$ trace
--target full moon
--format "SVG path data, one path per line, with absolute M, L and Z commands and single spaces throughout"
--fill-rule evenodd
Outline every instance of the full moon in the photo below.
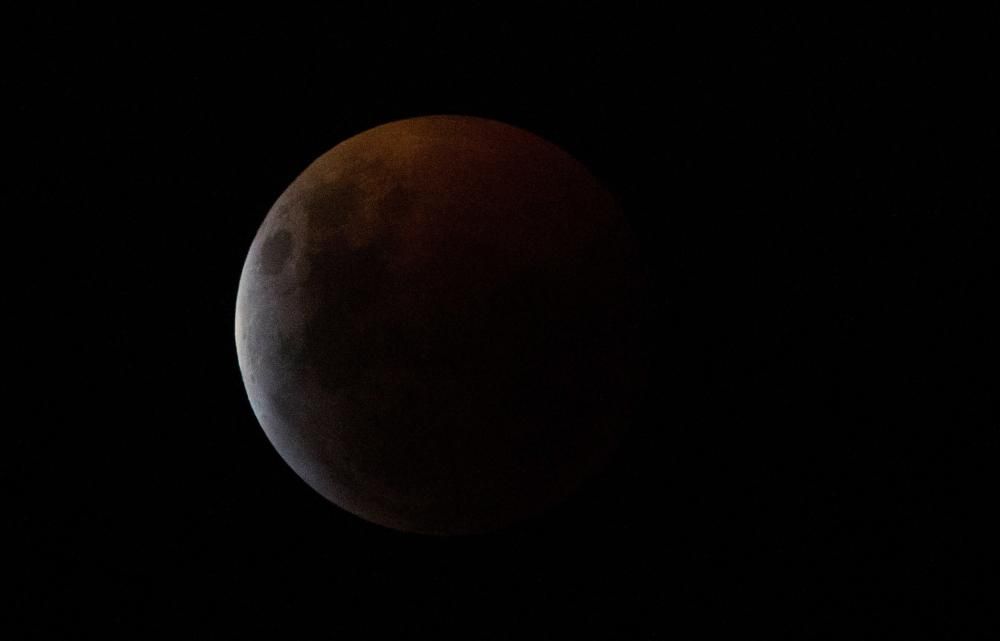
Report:
M 460 116 L 432 116 L 387 123 L 343 141 L 309 165 L 276 201 L 253 240 L 242 270 L 236 304 L 235 340 L 242 377 L 255 416 L 278 453 L 307 484 L 331 502 L 371 522 L 408 532 L 448 535 L 489 531 L 535 515 L 570 495 L 608 461 L 630 420 L 642 381 L 640 323 L 643 287 L 634 238 L 614 198 L 582 164 L 553 144 L 527 131 L 491 120 Z

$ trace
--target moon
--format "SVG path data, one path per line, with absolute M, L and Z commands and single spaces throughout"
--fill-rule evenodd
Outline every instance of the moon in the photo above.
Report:
M 630 421 L 642 381 L 640 324 L 643 284 L 634 237 L 615 199 L 581 163 L 557 146 L 525 130 L 491 120 L 462 116 L 429 116 L 387 123 L 343 141 L 309 165 L 276 201 L 257 232 L 243 266 L 236 303 L 235 334 L 239 365 L 253 412 L 276 451 L 307 484 L 331 502 L 373 523 L 409 532 L 444 536 L 494 530 L 537 514 L 568 496 L 607 462 Z

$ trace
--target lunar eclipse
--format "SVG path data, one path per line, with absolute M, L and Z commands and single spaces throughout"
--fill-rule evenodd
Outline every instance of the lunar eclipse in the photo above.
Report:
M 409 532 L 445 535 L 485 532 L 527 518 L 564 499 L 607 461 L 631 419 L 641 382 L 643 280 L 634 239 L 615 199 L 584 166 L 559 147 L 527 131 L 495 121 L 465 116 L 432 116 L 391 122 L 343 141 L 307 167 L 271 207 L 249 250 L 238 286 L 235 329 L 238 358 L 249 400 L 263 429 L 281 456 L 308 485 L 333 503 L 374 523 Z

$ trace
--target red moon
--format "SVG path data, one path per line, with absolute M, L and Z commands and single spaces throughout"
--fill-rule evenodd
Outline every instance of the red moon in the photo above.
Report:
M 560 148 L 522 129 L 482 118 L 434 115 L 385 124 L 348 139 L 313 162 L 281 195 L 260 226 L 244 264 L 237 295 L 235 334 L 240 369 L 253 410 L 275 449 L 306 483 L 333 503 L 372 522 L 404 531 L 444 535 L 483 532 L 526 518 L 563 499 L 606 462 L 631 418 L 641 380 L 639 322 L 643 290 L 633 235 L 613 198 L 585 167 Z

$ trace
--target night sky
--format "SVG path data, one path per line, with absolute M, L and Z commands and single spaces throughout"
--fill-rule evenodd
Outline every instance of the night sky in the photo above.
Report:
M 11 357 L 28 356 L 6 425 L 13 448 L 3 459 L 4 485 L 14 492 L 4 527 L 14 532 L 12 592 L 2 610 L 17 631 L 3 638 L 454 638 L 458 639 L 975 638 L 971 615 L 986 599 L 960 577 L 984 571 L 968 501 L 970 486 L 983 487 L 997 440 L 984 438 L 996 389 L 980 373 L 991 338 L 980 327 L 987 306 L 991 175 L 981 157 L 997 121 L 978 118 L 996 73 L 979 70 L 987 48 L 973 21 L 911 16 L 663 15 L 622 2 L 613 11 L 554 5 L 545 15 L 504 7 L 400 12 L 385 5 L 321 15 L 261 11 L 177 13 L 38 13 L 7 25 L 15 34 L 7 105 L 14 108 L 12 214 L 33 230 L 8 236 L 9 252 L 31 256 L 7 275 L 26 296 L 28 339 L 9 333 Z M 486 116 L 536 132 L 572 153 L 611 189 L 637 233 L 651 281 L 650 385 L 636 421 L 613 463 L 571 500 L 541 517 L 493 534 L 459 538 L 422 537 L 382 529 L 343 512 L 309 489 L 278 456 L 257 424 L 240 379 L 233 336 L 235 296 L 242 264 L 256 229 L 279 194 L 315 157 L 352 135 L 393 119 L 440 113 Z

